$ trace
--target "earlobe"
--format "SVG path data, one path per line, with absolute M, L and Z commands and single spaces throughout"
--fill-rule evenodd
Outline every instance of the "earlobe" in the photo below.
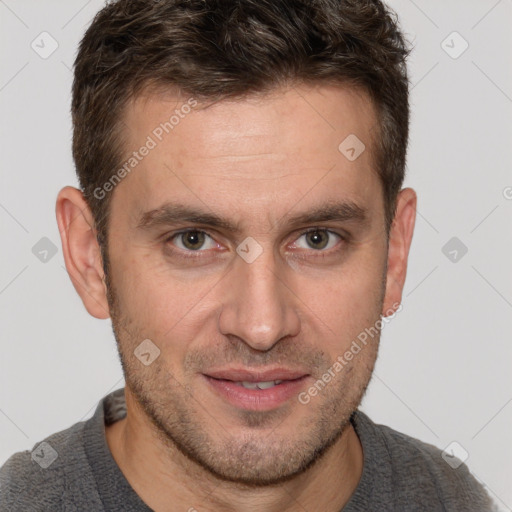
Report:
M 59 192 L 56 203 L 56 217 L 61 237 L 63 253 L 67 270 L 74 287 L 80 296 L 88 312 L 93 316 L 100 319 L 105 319 L 110 317 L 106 293 L 100 248 L 96 238 L 96 234 L 93 217 L 89 207 L 81 191 L 73 187 L 67 186 Z
M 386 281 L 386 288 L 382 314 L 388 316 L 398 309 L 402 299 L 402 294 L 406 276 L 409 251 L 413 236 L 416 214 L 417 197 L 415 191 L 409 187 L 401 190 L 397 198 L 397 204 L 396 211 L 389 237 L 388 259 Z

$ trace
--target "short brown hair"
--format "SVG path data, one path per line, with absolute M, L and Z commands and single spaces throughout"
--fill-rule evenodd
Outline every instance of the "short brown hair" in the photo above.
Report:
M 73 154 L 80 185 L 94 218 L 101 248 L 106 249 L 109 209 L 111 194 L 99 200 L 93 191 L 106 183 L 120 165 L 123 152 L 123 110 L 129 100 L 151 85 L 176 89 L 199 100 L 214 101 L 266 91 L 290 83 L 310 83 L 349 84 L 362 88 L 371 98 L 378 114 L 379 135 L 373 148 L 377 171 L 383 187 L 386 221 L 388 230 L 394 216 L 397 196 L 404 179 L 409 120 L 408 83 L 405 61 L 409 50 L 399 29 L 395 15 L 379 0 L 117 0 L 109 3 L 97 14 L 81 41 L 76 59 L 72 96 Z

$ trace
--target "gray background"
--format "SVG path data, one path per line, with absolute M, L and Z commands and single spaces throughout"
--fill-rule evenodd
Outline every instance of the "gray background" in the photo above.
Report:
M 419 195 L 417 222 L 401 313 L 384 329 L 379 360 L 363 408 L 373 419 L 443 448 L 455 441 L 470 455 L 466 462 L 504 510 L 512 510 L 512 406 L 510 320 L 512 313 L 512 270 L 512 0 L 449 1 L 397 0 L 390 1 L 415 48 L 410 59 L 412 120 L 407 182 Z M 102 2 L 97 0 L 45 1 L 0 0 L 1 73 L 0 78 L 1 162 L 0 214 L 2 242 L 0 280 L 1 327 L 0 350 L 0 465 L 15 451 L 30 449 L 44 437 L 91 415 L 100 397 L 124 384 L 109 320 L 96 320 L 87 314 L 65 271 L 54 208 L 57 191 L 66 184 L 77 185 L 71 154 L 70 89 L 72 78 L 71 68 L 78 41 Z M 40 33 L 48 32 L 59 47 L 45 59 L 31 47 L 33 40 L 40 53 L 51 49 L 52 40 Z M 39 253 L 46 237 L 57 247 L 56 255 Z M 452 236 L 458 239 L 443 249 Z

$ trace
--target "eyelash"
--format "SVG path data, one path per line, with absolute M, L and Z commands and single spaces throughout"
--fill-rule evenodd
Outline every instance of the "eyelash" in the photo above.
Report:
M 339 237 L 341 242 L 347 242 L 349 237 L 323 227 L 312 227 L 300 233 L 296 240 L 297 240 L 311 232 L 324 232 Z M 207 250 L 187 251 L 177 248 L 170 249 L 172 254 L 176 254 L 185 259 L 192 259 L 204 257 L 201 253 L 208 252 Z M 206 231 L 199 229 L 188 228 L 174 233 L 165 238 L 164 242 L 167 246 L 173 240 L 181 235 L 192 232 L 204 233 L 206 235 L 215 240 L 213 236 L 212 236 Z M 340 247 L 336 246 L 335 248 L 332 248 L 325 251 L 321 250 L 316 251 L 311 249 L 315 254 L 314 258 L 324 258 L 340 251 Z

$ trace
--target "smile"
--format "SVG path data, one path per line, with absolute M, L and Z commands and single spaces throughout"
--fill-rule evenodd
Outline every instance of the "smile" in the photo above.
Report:
M 310 376 L 303 371 L 281 369 L 260 371 L 232 369 L 227 369 L 216 371 L 211 371 L 203 375 L 210 390 L 216 397 L 238 409 L 257 411 L 267 411 L 276 409 L 283 406 L 304 389 Z

